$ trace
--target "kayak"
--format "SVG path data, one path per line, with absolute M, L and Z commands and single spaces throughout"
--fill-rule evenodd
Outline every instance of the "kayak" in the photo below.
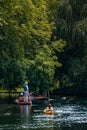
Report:
M 54 114 L 54 110 L 49 110 L 45 109 L 42 111 L 46 114 Z

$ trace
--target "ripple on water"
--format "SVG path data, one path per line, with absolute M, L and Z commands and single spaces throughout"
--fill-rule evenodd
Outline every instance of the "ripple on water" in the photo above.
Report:
M 61 130 L 64 125 L 64 127 L 67 126 L 72 127 L 72 125 L 77 124 L 86 124 L 87 122 L 87 105 L 73 104 L 57 104 L 52 106 L 54 106 L 54 111 L 55 111 L 54 115 L 47 115 L 43 113 L 43 110 L 42 110 L 44 106 L 40 107 L 42 106 L 36 105 L 39 107 L 33 107 L 32 111 L 27 114 L 25 113 L 24 109 L 20 110 L 19 108 L 16 109 L 15 107 L 16 112 L 14 113 L 13 109 L 11 109 L 11 116 L 8 114 L 5 115 L 6 111 L 7 113 L 8 111 L 3 110 L 1 114 L 0 112 L 0 119 L 1 117 L 0 123 L 2 119 L 2 121 L 5 121 L 7 119 L 8 122 L 4 122 L 1 124 L 0 125 L 0 129 L 13 130 L 11 129 L 21 130 L 30 129 L 28 130 L 38 129 L 40 130 L 40 128 L 53 128 L 57 127 L 55 128 L 61 127 Z M 12 116 L 13 116 L 13 120 L 12 120 Z M 10 122 L 8 121 L 12 121 L 12 122 Z M 77 126 L 76 127 L 78 130 Z
M 58 109 L 56 106 L 55 111 L 55 115 L 54 122 L 57 124 L 65 124 L 63 123 L 67 124 L 71 124 L 74 123 L 72 124 L 77 123 L 87 123 L 87 108 L 83 106 L 82 107 L 79 105 L 66 105 L 63 107 L 60 106 Z

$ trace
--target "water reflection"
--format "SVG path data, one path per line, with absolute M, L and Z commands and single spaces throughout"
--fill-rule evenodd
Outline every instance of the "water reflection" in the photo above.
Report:
M 53 130 L 54 128 L 54 116 L 52 115 L 45 115 L 45 117 L 46 125 L 44 126 L 48 126 L 46 127 L 51 129 L 49 130 Z
M 31 108 L 33 107 L 30 105 L 19 105 L 19 107 L 21 115 L 21 128 L 27 129 L 28 127 L 29 129 L 30 120 Z
M 31 110 L 32 106 L 30 105 L 19 105 L 20 112 L 23 114 L 23 112 L 25 116 L 28 116 Z
M 54 115 L 48 115 L 43 113 L 43 109 L 46 107 L 48 102 L 37 102 L 35 101 L 32 106 L 30 105 L 14 105 L 10 104 L 0 105 L 0 129 L 5 130 L 14 130 L 12 129 L 19 130 L 74 130 L 80 129 L 78 130 L 86 130 L 87 128 L 87 98 L 84 102 L 84 100 L 73 100 L 67 99 L 62 101 L 58 99 L 55 100 L 52 100 L 51 103 L 54 108 L 55 112 Z

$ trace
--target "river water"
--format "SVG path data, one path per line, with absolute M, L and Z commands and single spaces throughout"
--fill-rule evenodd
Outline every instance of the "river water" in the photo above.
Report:
M 69 97 L 65 99 L 58 98 L 56 99 L 50 99 L 50 101 L 33 101 L 33 102 L 32 106 L 28 105 L 17 105 L 13 103 L 1 103 L 0 106 L 0 130 L 87 130 L 87 100 L 85 97 L 84 99 L 80 98 L 69 98 Z M 52 115 L 47 115 L 43 113 L 43 109 L 47 106 L 48 102 L 50 102 L 54 108 L 55 113 Z

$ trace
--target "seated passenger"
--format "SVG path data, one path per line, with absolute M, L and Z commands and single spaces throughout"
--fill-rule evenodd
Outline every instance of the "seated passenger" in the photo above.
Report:
M 24 102 L 24 100 L 23 93 L 20 93 L 19 98 L 18 97 L 19 102 Z
M 49 103 L 47 108 L 45 109 L 48 110 L 53 110 L 53 108 L 51 104 Z

